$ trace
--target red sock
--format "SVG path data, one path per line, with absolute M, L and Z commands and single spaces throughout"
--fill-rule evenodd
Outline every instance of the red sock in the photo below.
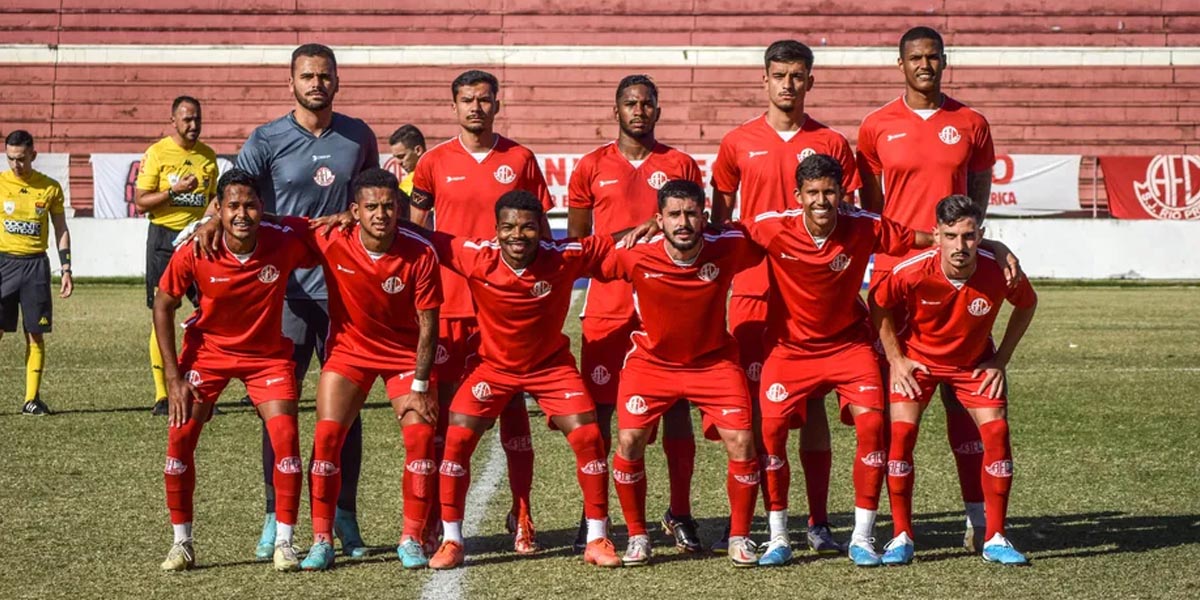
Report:
M 961 495 L 964 502 L 978 503 L 985 501 L 980 476 L 984 461 L 984 449 L 979 430 L 969 413 L 955 406 L 956 410 L 947 409 L 947 437 L 954 456 L 959 479 Z M 943 395 L 947 388 L 943 386 Z
M 433 425 L 425 423 L 417 423 L 404 426 L 402 430 L 405 452 L 405 469 L 402 480 L 403 508 L 403 518 L 402 537 L 411 537 L 419 542 L 423 540 L 423 534 L 430 507 L 436 497 L 433 482 L 437 479 L 436 464 L 433 458 L 433 440 L 435 433 Z
M 906 533 L 912 538 L 912 510 L 911 506 L 915 471 L 913 460 L 913 454 L 918 432 L 918 424 L 899 421 L 893 421 L 891 425 L 891 446 L 888 456 L 888 477 L 889 496 L 894 526 L 894 536 Z
M 667 472 L 669 480 L 670 498 L 669 506 L 672 515 L 677 516 L 691 515 L 692 508 L 690 499 L 691 485 L 695 466 L 696 448 L 695 440 L 693 436 L 675 438 L 663 436 L 662 445 L 667 464 Z
M 578 427 L 565 436 L 576 456 L 577 476 L 584 498 L 584 514 L 587 519 L 606 519 L 608 514 L 608 504 L 607 467 L 599 427 L 593 422 Z
M 193 418 L 180 427 L 168 427 L 168 444 L 164 472 L 164 480 L 166 492 L 166 500 L 172 524 L 190 523 L 193 519 L 193 501 L 195 486 L 194 452 L 204 424 L 202 420 Z
M 647 535 L 645 511 L 647 488 L 644 459 L 633 460 L 627 459 L 617 453 L 613 459 L 613 480 L 616 491 L 627 526 L 628 536 Z
M 316 423 L 312 453 L 309 470 L 309 481 L 312 527 L 315 537 L 332 541 L 336 502 L 340 492 L 341 482 L 340 467 L 341 451 L 348 429 L 336 421 L 323 419 Z
M 801 449 L 800 458 L 804 474 L 806 486 L 806 492 L 809 508 L 809 525 L 828 523 L 827 503 L 832 461 L 832 450 L 807 450 Z
M 297 521 L 303 475 L 303 468 L 299 453 L 297 417 L 293 415 L 278 415 L 265 422 L 276 460 L 273 476 L 276 502 L 276 518 L 278 522 L 288 525 L 295 525 Z
M 987 526 L 985 539 L 989 540 L 997 533 L 1004 535 L 1008 501 L 1012 484 L 1013 466 L 1009 430 L 1006 420 L 998 419 L 982 424 L 979 428 L 984 447 L 982 477 Z
M 855 507 L 877 511 L 887 460 L 887 451 L 885 445 L 885 425 L 882 412 L 873 410 L 857 415 L 854 420 L 857 442 L 856 458 L 853 468 L 853 477 L 855 492 Z
M 447 431 L 445 447 L 445 455 L 440 467 L 440 487 L 441 519 L 449 522 L 462 521 L 470 482 L 470 460 L 479 440 L 479 435 L 469 428 L 458 426 L 450 426 Z
M 790 465 L 787 454 L 787 444 L 789 432 L 787 419 L 771 418 L 763 418 L 762 423 L 762 434 L 765 451 L 762 457 L 764 505 L 767 511 L 776 511 L 787 510 L 790 487 Z
M 519 515 L 530 515 L 530 500 L 534 463 L 534 456 L 531 438 L 530 419 L 525 407 L 524 396 L 519 394 L 514 396 L 499 418 L 500 432 L 500 439 L 506 455 L 513 513 Z
M 433 440 L 433 457 L 435 464 L 440 466 L 444 457 L 446 434 L 449 422 L 449 401 L 442 401 L 442 397 L 439 393 L 439 408 L 438 419 Z M 440 525 L 441 519 L 440 488 L 440 477 L 436 476 L 431 479 L 430 496 L 432 500 L 428 505 L 428 512 L 426 516 L 426 533 L 423 538 L 433 538 L 433 531 Z
M 729 460 L 728 465 L 726 486 L 730 505 L 730 537 L 744 537 L 749 535 L 751 523 L 753 516 L 760 480 L 758 459 L 746 460 Z

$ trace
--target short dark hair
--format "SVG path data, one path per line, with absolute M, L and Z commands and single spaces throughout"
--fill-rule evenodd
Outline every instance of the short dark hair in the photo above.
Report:
M 410 124 L 405 124 L 396 129 L 389 138 L 388 145 L 394 145 L 398 143 L 403 143 L 407 148 L 411 149 L 418 146 L 425 147 L 426 143 L 423 133 L 414 125 Z
M 31 149 L 34 147 L 34 138 L 28 131 L 19 129 L 13 131 L 6 137 L 5 142 L 6 146 L 23 147 L 27 147 Z
M 910 29 L 901 37 L 898 46 L 899 56 L 903 57 L 905 53 L 905 47 L 908 43 L 919 40 L 931 40 L 937 43 L 940 55 L 945 53 L 945 45 L 942 37 L 935 29 L 925 26 L 918 26 Z
M 247 187 L 253 191 L 255 196 L 261 198 L 258 188 L 258 180 L 246 170 L 235 167 L 230 169 L 220 176 L 217 185 L 217 202 L 220 203 L 224 201 L 226 188 L 232 185 L 239 185 Z
M 641 85 L 646 87 L 655 105 L 658 105 L 658 90 L 656 85 L 652 79 L 647 75 L 643 74 L 633 74 L 625 77 L 620 81 L 616 90 L 615 99 L 619 104 L 622 94 L 626 89 L 634 86 Z
M 830 178 L 841 187 L 844 172 L 840 163 L 831 156 L 824 154 L 812 154 L 800 162 L 795 171 L 795 179 L 797 188 L 802 187 L 803 182 L 826 178 Z
M 395 175 L 389 171 L 378 167 L 372 167 L 361 172 L 354 177 L 351 184 L 352 192 L 351 198 L 353 202 L 357 202 L 359 194 L 362 190 L 370 188 L 386 189 L 392 191 L 398 190 L 398 181 Z
M 470 86 L 482 83 L 487 83 L 491 88 L 493 95 L 498 96 L 499 92 L 499 83 L 496 77 L 490 73 L 480 70 L 469 70 L 462 73 L 455 78 L 451 85 L 452 95 L 452 99 L 456 99 L 458 90 L 464 86 Z
M 516 189 L 505 193 L 498 200 L 495 205 L 495 216 L 498 222 L 502 210 L 509 209 L 534 212 L 540 220 L 544 213 L 542 205 L 538 198 L 530 192 L 522 189 Z
M 955 194 L 946 197 L 939 201 L 936 207 L 936 216 L 939 224 L 951 225 L 965 218 L 973 218 L 977 224 L 981 225 L 984 220 L 984 212 L 969 195 Z
M 175 98 L 172 103 L 171 110 L 172 115 L 179 107 L 182 103 L 190 103 L 194 105 L 198 112 L 201 108 L 201 102 L 192 96 L 182 95 Z
M 690 199 L 698 203 L 702 210 L 705 208 L 705 197 L 703 189 L 698 184 L 691 180 L 683 179 L 676 179 L 669 181 L 658 190 L 657 198 L 659 211 L 663 210 L 670 198 Z
M 806 45 L 796 40 L 780 40 L 771 44 L 764 53 L 764 68 L 769 69 L 771 62 L 786 63 L 803 62 L 808 70 L 812 69 L 814 62 L 814 56 L 812 50 Z
M 291 68 L 294 72 L 296 63 L 300 57 L 321 57 L 325 58 L 329 61 L 334 72 L 337 70 L 337 62 L 333 50 L 327 46 L 315 43 L 308 43 L 298 47 L 292 52 L 291 59 Z

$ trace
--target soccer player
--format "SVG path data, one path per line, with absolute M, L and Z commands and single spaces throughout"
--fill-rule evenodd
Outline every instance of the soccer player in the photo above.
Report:
M 411 198 L 416 165 L 421 157 L 426 151 L 426 142 L 423 134 L 415 125 L 405 124 L 395 130 L 389 138 L 389 144 L 393 157 L 399 162 L 404 174 L 399 183 L 399 189 L 407 196 Z
M 178 233 L 192 223 L 203 217 L 216 192 L 218 169 L 215 151 L 201 141 L 202 115 L 200 102 L 189 96 L 179 96 L 173 101 L 171 111 L 171 133 L 148 148 L 141 161 L 136 183 L 135 206 L 150 219 L 146 248 L 146 292 L 147 306 L 152 309 L 157 285 L 174 251 L 172 242 Z M 151 367 L 155 389 L 155 402 L 152 409 L 152 415 L 167 415 L 167 390 L 163 373 L 163 361 L 154 331 L 151 327 L 149 346 Z M 186 293 L 194 306 L 198 302 L 194 287 Z
M 595 272 L 613 244 L 610 236 L 593 236 L 559 242 L 544 240 L 544 200 L 525 190 L 513 190 L 502 195 L 494 207 L 495 224 L 493 240 L 461 238 L 435 231 L 432 238 L 441 262 L 466 279 L 477 307 L 480 349 L 468 364 L 464 380 L 451 404 L 444 457 L 440 467 L 440 498 L 444 541 L 428 565 L 434 569 L 448 569 L 463 565 L 462 519 L 469 485 L 470 460 L 482 434 L 491 427 L 515 393 L 527 392 L 534 396 L 554 427 L 563 432 L 576 457 L 576 476 L 583 493 L 588 532 L 584 561 L 604 567 L 617 567 L 622 563 L 607 535 L 607 464 L 593 403 L 582 380 L 562 329 L 569 307 L 574 279 Z
M 336 59 L 329 47 L 307 43 L 293 50 L 289 83 L 296 102 L 291 112 L 255 129 L 238 154 L 236 165 L 257 177 L 267 212 L 289 216 L 320 217 L 342 212 L 350 205 L 352 178 L 362 171 L 379 166 L 378 142 L 369 126 L 363 121 L 333 111 L 333 102 L 339 87 Z M 299 269 L 288 283 L 283 320 L 284 334 L 294 342 L 295 378 L 300 391 L 314 351 L 320 361 L 326 356 L 326 334 L 329 329 L 328 301 L 321 269 Z M 347 434 L 342 456 L 342 484 L 334 526 L 345 553 L 352 556 L 364 556 L 367 550 L 359 532 L 356 501 L 362 449 L 361 419 L 355 419 Z M 260 559 L 270 556 L 275 504 L 269 474 L 274 457 L 264 429 L 263 448 L 264 482 L 266 486 L 266 516 L 256 554 Z
M 843 191 L 849 196 L 861 186 L 853 155 L 845 135 L 820 123 L 806 113 L 804 101 L 813 84 L 813 51 L 798 41 L 784 40 L 771 44 L 765 51 L 763 85 L 768 98 L 767 112 L 735 128 L 723 138 L 713 168 L 713 223 L 731 221 L 736 206 L 744 223 L 767 211 L 782 211 L 792 206 L 795 170 L 800 160 L 814 153 L 833 156 L 843 167 Z M 813 550 L 824 554 L 841 552 L 828 526 L 827 501 L 831 463 L 829 430 L 822 396 L 809 399 L 808 419 L 801 432 L 801 463 L 804 470 L 809 509 L 808 543 Z M 767 267 L 764 263 L 735 277 L 730 308 L 730 329 L 739 343 L 740 359 L 745 370 L 752 399 L 758 400 L 762 366 L 768 350 L 765 339 L 768 291 Z
M 937 204 L 936 248 L 900 263 L 870 292 L 871 309 L 890 368 L 892 386 L 890 396 L 891 441 L 888 456 L 888 486 L 896 536 L 884 547 L 883 564 L 908 564 L 913 559 L 912 498 L 915 471 L 913 456 L 921 416 L 937 384 L 951 385 L 981 433 L 983 449 L 981 470 L 986 516 L 986 540 L 982 546 L 983 560 L 1008 565 L 1028 564 L 1026 559 L 1005 537 L 1005 519 L 1014 470 L 1006 415 L 1007 385 L 1005 370 L 1019 342 L 1033 319 L 1038 297 L 1027 279 L 1022 278 L 1010 289 L 1000 265 L 993 255 L 979 248 L 984 214 L 976 200 L 966 195 L 950 195 Z M 990 332 L 1006 298 L 1014 306 L 998 349 L 993 346 Z M 905 322 L 897 322 L 893 309 L 904 307 Z
M 494 234 L 493 199 L 513 190 L 526 190 L 535 196 L 547 212 L 553 205 L 541 170 L 532 151 L 494 131 L 494 120 L 500 109 L 498 80 L 492 74 L 472 69 L 459 75 L 451 84 L 452 107 L 461 129 L 457 136 L 430 149 L 417 163 L 413 184 L 411 222 L 426 227 L 432 210 L 437 230 L 459 237 L 490 239 Z M 463 374 L 467 356 L 475 352 L 479 326 L 467 281 L 443 263 L 442 280 L 446 300 L 440 312 L 438 355 L 435 360 L 443 418 Z M 522 396 L 516 398 L 500 416 L 500 436 L 507 458 L 512 504 L 506 525 L 514 535 L 514 550 L 525 555 L 538 550 L 530 506 L 533 466 L 529 419 Z M 440 417 L 438 442 L 443 442 L 448 420 Z M 549 237 L 548 222 L 540 229 Z
M 10 170 L 0 173 L 0 199 L 3 209 L 3 229 L 0 233 L 0 339 L 5 332 L 15 332 L 19 315 L 22 319 L 26 343 L 26 386 L 22 414 L 36 416 L 52 414 L 40 397 L 40 386 L 45 363 L 45 334 L 52 330 L 52 304 L 49 260 L 46 253 L 49 243 L 49 224 L 53 223 L 61 266 L 60 298 L 69 298 L 72 292 L 70 236 L 64 212 L 64 197 L 60 185 L 49 177 L 33 169 L 32 164 L 37 155 L 32 135 L 24 130 L 15 130 L 5 138 L 6 157 Z
M 760 477 L 751 424 L 751 403 L 737 356 L 737 342 L 725 328 L 727 296 L 734 274 L 761 261 L 763 253 L 736 230 L 714 233 L 705 231 L 705 198 L 699 182 L 677 178 L 658 189 L 655 221 L 662 234 L 611 254 L 604 264 L 604 275 L 631 281 L 640 319 L 625 359 L 618 394 L 618 449 L 613 459 L 613 479 L 627 525 L 630 539 L 622 562 L 629 567 L 649 563 L 652 548 L 646 528 L 645 505 L 647 488 L 644 452 L 659 418 L 673 406 L 691 401 L 703 411 L 706 437 L 723 440 L 728 457 L 726 485 L 731 511 L 728 554 L 735 567 L 755 567 L 758 558 L 749 536 Z
M 167 502 L 175 540 L 161 569 L 180 572 L 196 565 L 192 539 L 193 499 L 196 479 L 194 453 L 199 436 L 219 395 L 233 377 L 243 380 L 266 429 L 279 461 L 271 466 L 278 507 L 276 534 L 272 544 L 275 570 L 296 571 L 300 563 L 291 542 L 298 511 L 302 472 L 297 430 L 297 391 L 291 359 L 291 341 L 281 334 L 283 300 L 289 276 L 295 268 L 316 266 L 317 259 L 304 240 L 309 225 L 301 219 L 284 219 L 280 225 L 260 224 L 262 206 L 254 176 L 235 167 L 219 178 L 216 205 L 222 226 L 221 241 L 211 260 L 199 259 L 189 248 L 173 254 L 156 291 L 153 318 L 168 386 L 168 441 L 164 474 Z M 187 322 L 181 351 L 176 354 L 175 312 L 192 284 L 200 290 L 200 305 Z
M 907 85 L 903 95 L 865 117 L 858 133 L 858 162 L 863 180 L 860 196 L 864 207 L 918 231 L 933 231 L 936 201 L 950 194 L 968 194 L 986 216 L 995 154 L 989 124 L 982 115 L 943 93 L 940 85 L 947 62 L 942 37 L 929 27 L 914 27 L 900 38 L 898 65 Z M 966 515 L 965 549 L 978 553 L 984 537 L 983 494 L 979 477 L 982 458 L 980 435 L 971 417 L 957 400 L 952 386 L 941 386 L 941 398 L 947 412 L 947 435 L 955 458 Z M 877 256 L 871 283 L 877 283 L 902 257 Z
M 578 238 L 594 233 L 610 234 L 643 224 L 657 213 L 658 195 L 668 181 L 682 179 L 702 183 L 701 171 L 691 156 L 656 141 L 655 126 L 661 113 L 656 84 L 647 75 L 630 75 L 619 81 L 613 113 L 619 127 L 617 140 L 606 144 L 583 156 L 574 168 L 568 188 L 568 236 Z M 630 347 L 630 337 L 640 326 L 633 305 L 632 289 L 629 282 L 590 280 L 581 319 L 582 327 L 581 365 L 585 383 L 596 404 L 598 421 L 607 452 L 611 445 L 611 426 L 624 358 Z M 662 520 L 663 528 L 674 537 L 678 548 L 695 553 L 702 548 L 691 512 L 690 493 L 696 450 L 687 402 L 677 403 L 665 412 L 662 446 L 667 459 L 671 503 Z M 575 548 L 581 551 L 585 531 L 582 520 Z
M 327 345 L 328 350 L 317 391 L 317 419 L 313 453 L 310 463 L 310 489 L 314 542 L 301 566 L 306 570 L 327 570 L 334 562 L 332 541 L 335 506 L 341 479 L 340 449 L 347 431 L 359 413 L 376 378 L 382 378 L 403 433 L 405 452 L 403 529 L 397 551 L 404 568 L 422 568 L 429 563 L 421 546 L 429 503 L 438 501 L 432 494 L 436 471 L 432 448 L 438 405 L 430 379 L 436 347 L 438 308 L 442 302 L 437 255 L 425 237 L 398 225 L 398 180 L 388 171 L 374 167 L 355 176 L 350 210 L 356 221 L 355 227 L 310 238 L 321 254 L 329 297 L 331 324 Z

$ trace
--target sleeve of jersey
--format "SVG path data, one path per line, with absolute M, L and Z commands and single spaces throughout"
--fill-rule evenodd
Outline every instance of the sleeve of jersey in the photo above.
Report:
M 752 220 L 733 222 L 729 224 L 736 227 L 758 246 L 765 250 L 778 231 L 780 219 L 774 218 L 765 218 L 761 220 L 756 218 Z
M 568 183 L 568 192 L 567 203 L 569 208 L 590 209 L 594 208 L 594 199 L 591 189 L 595 162 L 590 154 L 582 158 L 573 170 Z
M 900 256 L 912 249 L 915 239 L 915 234 L 913 230 L 903 225 L 884 217 L 872 221 L 876 239 L 874 252 L 896 256 Z
M 687 179 L 694 182 L 703 188 L 704 184 L 703 179 L 703 174 L 694 158 L 689 155 L 684 155 L 685 165 L 683 172 L 683 178 Z
M 465 238 L 457 238 L 444 232 L 434 231 L 430 233 L 429 239 L 436 251 L 441 265 L 463 276 L 472 269 L 477 251 L 467 244 L 473 243 Z
M 857 162 L 849 144 L 845 137 L 839 135 L 837 139 L 837 146 L 835 152 L 835 157 L 841 165 L 843 170 L 843 180 L 842 182 L 845 193 L 850 194 L 862 187 L 862 184 Z
M 257 178 L 262 179 L 264 173 L 267 169 L 269 160 L 269 147 L 260 130 L 256 129 L 247 140 L 237 155 L 235 166 L 252 174 Z
M 894 272 L 885 276 L 879 284 L 872 287 L 869 293 L 876 304 L 883 308 L 893 308 L 901 303 L 903 292 L 903 275 L 898 275 Z
M 874 128 L 869 120 L 864 120 L 858 132 L 858 144 L 857 165 L 861 175 L 879 175 L 882 171 L 882 166 L 880 162 L 875 144 L 875 133 Z
M 995 154 L 992 136 L 990 132 L 990 126 L 984 117 L 979 116 L 980 124 L 977 128 L 975 138 L 973 142 L 972 152 L 968 167 L 968 172 L 974 173 L 992 169 L 995 162 Z
M 435 251 L 431 249 L 414 264 L 414 276 L 415 284 L 414 297 L 416 310 L 431 310 L 440 306 L 443 302 L 443 297 L 437 256 Z
M 363 163 L 360 168 L 360 172 L 373 168 L 381 167 L 378 141 L 372 129 L 364 121 L 363 126 L 363 140 L 360 142 L 363 146 L 364 152 Z
M 64 207 L 65 201 L 63 192 L 61 186 L 56 184 L 53 188 L 53 192 L 48 201 L 48 210 L 51 214 L 56 215 L 64 214 Z
M 1023 275 L 1016 287 L 1008 292 L 1007 297 L 1009 302 L 1018 308 L 1028 308 L 1036 304 L 1037 300 L 1037 296 L 1028 278 Z
M 541 203 L 544 211 L 548 212 L 555 207 L 553 198 L 550 194 L 544 175 L 539 165 L 536 157 L 530 151 L 526 164 L 526 170 L 525 177 L 530 186 L 528 189 L 535 194 Z
M 611 235 L 603 234 L 588 236 L 580 240 L 583 251 L 583 255 L 586 273 L 594 276 L 603 274 L 602 268 L 606 262 L 607 258 L 614 252 L 615 242 Z
M 291 228 L 292 231 L 288 232 L 288 238 L 294 240 L 296 256 L 296 267 L 301 268 L 313 268 L 321 264 L 323 253 L 316 239 L 317 235 L 310 230 L 308 219 L 299 217 L 282 217 L 280 223 L 284 227 Z M 330 235 L 338 235 L 337 231 Z
M 729 193 L 737 191 L 740 181 L 740 174 L 736 160 L 736 151 L 734 143 L 728 134 L 721 142 L 712 170 L 712 187 L 719 191 Z
M 193 240 L 187 244 L 180 246 L 172 256 L 158 284 L 159 289 L 173 297 L 180 298 L 184 297 L 188 288 L 194 281 L 194 261 L 192 244 L 197 243 Z
M 622 246 L 614 246 L 613 250 L 608 253 L 600 262 L 598 266 L 594 269 L 592 274 L 595 279 L 602 281 L 624 280 L 629 281 L 630 279 L 624 261 L 631 251 Z
M 433 162 L 428 153 L 422 156 L 415 167 L 412 179 L 412 190 L 411 195 L 414 203 L 419 201 L 418 196 L 424 196 L 428 198 L 431 203 L 435 201 L 434 194 L 435 187 L 434 183 Z
M 731 237 L 728 240 L 732 247 L 732 252 L 735 258 L 735 270 L 740 271 L 752 267 L 760 263 L 766 255 L 764 249 L 754 242 L 749 235 L 750 234 L 744 228 L 740 230 L 743 235 Z
M 154 192 L 157 191 L 159 182 L 159 173 L 161 166 L 156 154 L 152 149 L 148 149 L 143 156 L 139 168 L 136 184 L 137 189 Z

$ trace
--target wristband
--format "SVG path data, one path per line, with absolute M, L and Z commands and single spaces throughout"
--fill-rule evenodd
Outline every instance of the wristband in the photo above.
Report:
M 413 379 L 411 383 L 410 391 L 412 392 L 423 393 L 429 391 L 429 380 L 425 379 Z
M 60 265 L 71 265 L 71 252 L 70 247 L 66 249 L 60 249 L 58 250 L 60 261 Z M 67 270 L 69 271 L 69 267 Z

